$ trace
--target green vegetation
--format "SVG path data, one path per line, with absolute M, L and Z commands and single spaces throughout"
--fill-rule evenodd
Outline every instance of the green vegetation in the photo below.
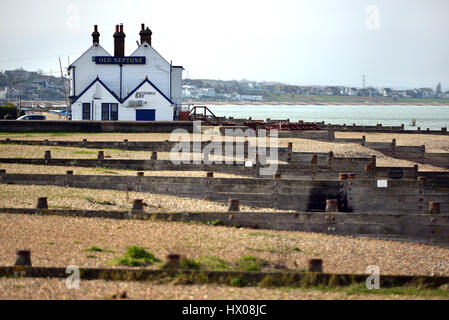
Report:
M 54 242 L 50 242 L 52 241 L 48 242 L 44 242 L 45 245 L 53 245 L 56 243 Z
M 314 289 L 327 292 L 343 292 L 349 295 L 371 294 L 380 295 L 393 295 L 411 296 L 427 297 L 425 298 L 432 297 L 449 298 L 449 290 L 441 289 L 429 289 L 412 286 L 395 287 L 387 288 L 374 289 L 370 290 L 366 288 L 365 284 L 352 284 L 352 285 L 340 287 L 327 287 L 321 286 L 315 287 L 311 287 L 308 289 Z
M 414 104 L 449 104 L 449 99 L 425 98 L 403 98 L 381 97 L 350 96 L 315 95 L 292 94 L 290 93 L 275 94 L 268 94 L 268 101 L 282 103 L 290 103 L 313 104 L 322 104 L 337 103 L 342 104 L 346 103 L 351 104 L 358 104 L 365 105 L 367 102 L 373 104 Z
M 200 222 L 206 225 L 216 226 L 220 226 L 224 225 L 222 221 L 223 220 L 217 219 L 209 221 L 205 220 L 204 220 Z
M 225 271 L 230 269 L 229 263 L 226 261 L 216 256 L 203 256 L 205 257 L 200 257 L 198 260 L 202 269 L 212 271 Z
M 243 271 L 261 271 L 262 268 L 268 266 L 269 262 L 263 259 L 253 256 L 250 255 L 242 257 L 237 261 L 237 266 L 238 270 Z
M 87 258 L 97 258 L 97 256 L 90 254 L 91 255 L 86 255 Z
M 248 285 L 247 281 L 244 278 L 240 277 L 235 277 L 230 280 L 230 285 L 233 286 L 240 287 L 244 287 Z
M 190 270 L 199 270 L 200 268 L 200 264 L 198 260 L 196 259 L 182 258 L 180 261 L 179 265 L 181 269 Z
M 84 250 L 87 252 L 102 252 L 107 251 L 103 249 L 96 246 L 93 246 L 87 249 Z
M 137 266 L 151 265 L 156 262 L 160 262 L 160 260 L 152 253 L 145 250 L 144 248 L 136 246 L 128 246 L 127 250 L 123 256 L 110 261 L 109 264 L 114 265 Z
M 228 271 L 232 269 L 229 263 L 223 259 L 216 256 L 202 256 L 204 257 L 194 258 L 181 257 L 179 264 L 179 268 L 183 270 L 193 270 L 214 271 Z M 163 264 L 165 265 L 161 265 L 162 268 L 168 268 L 168 264 Z
M 114 203 L 107 201 L 98 201 L 90 197 L 84 197 L 84 199 L 93 204 L 103 205 L 110 206 L 116 205 L 116 203 Z
M 94 169 L 90 169 L 90 171 L 95 172 L 109 174 L 115 174 L 115 175 L 119 174 L 118 172 L 109 170 L 108 169 L 100 168 L 92 168 Z
M 5 119 L 5 115 L 6 116 L 11 119 L 15 119 L 20 116 L 24 114 L 23 111 L 21 113 L 18 109 L 17 106 L 12 103 L 9 102 L 4 105 L 0 105 L 0 120 L 1 120 Z

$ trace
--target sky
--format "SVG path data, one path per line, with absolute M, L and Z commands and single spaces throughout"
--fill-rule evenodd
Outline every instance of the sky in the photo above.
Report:
M 126 55 L 130 55 L 137 47 L 141 22 L 153 31 L 152 45 L 165 59 L 185 68 L 184 78 L 233 80 L 274 81 L 297 85 L 329 85 L 362 86 L 362 75 L 366 75 L 366 86 L 399 88 L 428 87 L 435 88 L 440 80 L 444 90 L 449 90 L 449 1 L 443 0 L 230 0 L 223 1 L 209 0 L 174 1 L 134 0 L 121 1 L 105 0 L 87 1 L 83 0 L 16 0 L 12 1 L 0 0 L 0 71 L 22 67 L 29 70 L 60 75 L 58 56 L 65 68 L 91 46 L 93 25 L 98 24 L 101 45 L 113 55 L 113 35 L 116 24 L 123 23 L 126 36 Z

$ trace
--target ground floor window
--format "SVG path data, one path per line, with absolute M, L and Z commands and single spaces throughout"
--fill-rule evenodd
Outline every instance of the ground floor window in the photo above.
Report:
M 102 120 L 118 120 L 118 104 L 116 103 L 102 103 L 101 112 L 102 116 Z
M 91 104 L 89 103 L 83 103 L 82 106 L 82 119 L 85 120 L 90 120 L 91 116 L 90 113 L 91 108 Z
M 118 120 L 118 105 L 117 103 L 113 103 L 112 105 L 111 103 L 111 120 Z

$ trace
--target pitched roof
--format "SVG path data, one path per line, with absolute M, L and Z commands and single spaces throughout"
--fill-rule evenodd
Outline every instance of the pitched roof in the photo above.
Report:
M 121 103 L 121 101 L 119 97 L 100 80 L 98 76 L 97 77 L 97 78 L 86 87 L 72 102 L 72 104 L 76 102 L 80 97 L 84 95 L 84 93 L 88 91 L 94 84 L 98 82 L 99 83 L 114 97 L 117 101 Z
M 137 91 L 143 84 L 148 83 L 167 100 L 170 104 L 174 104 L 168 97 L 147 78 L 141 82 L 138 86 L 129 93 L 125 98 L 121 99 L 99 79 L 98 75 L 97 78 L 73 100 L 72 103 L 74 103 L 86 92 L 96 83 L 98 82 L 115 98 L 118 102 L 123 103 Z
M 128 98 L 132 96 L 143 84 L 148 83 L 158 92 L 171 104 L 174 104 L 168 97 L 151 82 L 148 78 L 144 78 L 146 79 L 143 81 L 133 90 L 124 98 L 122 99 L 121 103 L 125 102 Z
M 73 62 L 70 65 L 67 69 L 69 69 L 73 68 L 76 63 L 84 56 L 87 55 L 88 52 L 94 49 L 98 48 L 102 50 L 103 50 L 104 54 L 108 56 L 111 56 L 101 45 L 97 43 L 92 45 L 80 56 Z

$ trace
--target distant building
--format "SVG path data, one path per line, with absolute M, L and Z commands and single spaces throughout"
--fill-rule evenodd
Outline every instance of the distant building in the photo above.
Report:
M 152 46 L 151 40 L 152 32 L 142 24 L 141 26 L 139 47 L 129 56 L 125 56 L 125 34 L 123 30 L 123 25 L 117 25 L 114 35 L 114 55 L 109 54 L 99 43 L 100 34 L 96 25 L 92 34 L 93 45 L 73 63 L 68 68 L 71 78 L 70 93 L 72 116 L 72 120 L 85 120 L 172 121 L 176 118 L 182 102 L 182 66 L 174 66 L 162 57 Z
M 235 92 L 234 91 L 231 95 L 231 99 L 236 101 L 240 101 L 241 99 L 241 97 L 239 93 Z
M 227 99 L 231 99 L 232 95 L 227 93 L 217 93 L 216 96 L 218 98 L 226 100 Z
M 356 96 L 357 94 L 357 90 L 356 88 L 352 88 L 346 87 L 344 91 L 344 95 L 349 96 Z
M 263 97 L 259 95 L 240 95 L 240 100 L 243 101 L 262 101 L 263 99 Z
M 213 88 L 199 88 L 198 90 L 198 94 L 200 98 L 204 97 L 208 98 L 212 98 L 215 97 L 215 89 Z
M 8 91 L 8 87 L 6 86 L 0 86 L 0 99 L 1 99 L 5 100 L 7 97 Z

